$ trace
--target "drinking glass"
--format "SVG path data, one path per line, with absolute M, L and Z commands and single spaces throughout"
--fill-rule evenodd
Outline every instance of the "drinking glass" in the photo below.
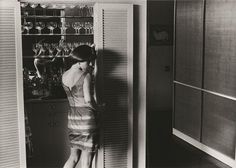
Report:
M 85 30 L 85 34 L 91 34 L 92 28 L 91 30 L 92 26 L 90 22 L 85 22 L 84 26 Z
M 34 9 L 35 8 L 39 5 L 37 4 L 32 3 L 31 2 L 30 7 Z
M 45 9 L 47 6 L 46 4 L 40 4 L 41 7 Z
M 40 49 L 39 54 L 41 57 L 45 57 L 45 53 L 47 49 L 46 46 L 48 46 L 48 43 L 42 43 L 44 44 L 40 44 Z
M 85 23 L 86 22 L 81 22 L 80 24 L 79 31 L 81 34 L 81 29 L 84 29 L 85 31 L 84 32 L 86 35 Z
M 23 8 L 24 8 L 29 4 L 25 2 L 23 3 L 22 3 L 19 5 Z
M 53 34 L 53 30 L 57 27 L 57 23 L 55 22 L 51 22 L 47 23 L 47 28 L 50 29 L 50 34 Z
M 66 30 L 70 27 L 70 24 L 67 22 L 63 22 L 58 25 L 58 26 L 61 30 L 61 34 L 66 34 Z
M 74 22 L 73 24 L 72 22 L 72 27 L 75 29 L 76 33 L 74 34 L 79 34 L 79 30 L 81 26 L 80 22 Z
M 89 33 L 92 34 L 93 34 L 93 23 L 91 22 L 89 22 Z
M 44 10 L 48 7 L 47 6 L 46 4 L 40 4 L 40 5 L 43 9 L 43 15 L 46 15 L 46 10 Z
M 25 28 L 22 24 L 21 26 L 21 32 L 23 33 L 25 30 Z
M 61 44 L 60 43 L 55 46 L 57 51 L 56 57 L 60 57 L 62 54 L 61 53 L 63 48 Z
M 79 46 L 81 45 L 77 42 L 74 43 L 74 48 L 78 47 Z
M 92 17 L 93 15 L 93 7 L 89 7 L 89 16 Z
M 41 30 L 45 28 L 45 23 L 41 22 L 37 22 L 35 23 L 35 27 L 38 31 L 38 34 L 41 34 Z
M 33 44 L 32 49 L 35 54 L 35 56 L 37 56 L 40 49 L 40 47 L 39 43 L 35 43 L 37 44 Z
M 29 30 L 33 28 L 33 23 L 31 22 L 25 22 L 23 25 L 26 30 L 27 30 L 27 34 L 29 34 Z
M 52 57 L 54 56 L 54 52 L 56 49 L 56 44 L 54 43 L 52 43 L 49 48 L 49 56 Z
M 68 44 L 70 43 L 64 43 L 63 48 L 65 56 L 69 56 L 71 51 L 69 45 Z
M 75 47 L 73 43 L 69 43 L 67 44 L 69 49 L 70 49 L 70 53 L 67 55 L 71 55 L 73 50 L 74 50 Z

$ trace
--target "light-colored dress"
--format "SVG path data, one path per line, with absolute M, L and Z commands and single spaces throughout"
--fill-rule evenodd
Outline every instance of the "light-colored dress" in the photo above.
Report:
M 93 108 L 89 106 L 85 103 L 83 89 L 84 80 L 87 74 L 92 72 L 92 68 L 87 68 L 87 70 L 83 72 L 79 79 L 72 88 L 68 87 L 63 84 L 64 89 L 67 95 L 68 100 L 70 105 L 70 110 L 68 113 L 68 130 L 70 143 L 72 148 L 77 148 L 81 150 L 86 150 L 92 152 L 96 151 L 98 146 L 98 130 L 97 115 L 97 111 Z

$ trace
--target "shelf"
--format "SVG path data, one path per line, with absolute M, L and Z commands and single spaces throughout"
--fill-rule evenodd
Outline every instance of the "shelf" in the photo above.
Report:
M 89 19 L 93 19 L 93 16 L 49 16 L 39 15 L 35 15 L 27 16 L 21 15 L 22 18 L 74 18 Z
M 22 36 L 93 36 L 93 34 L 22 34 Z
M 23 56 L 23 58 L 29 59 L 42 58 L 51 58 L 49 59 L 58 58 L 65 58 L 70 56 L 70 55 L 56 56 L 42 55 L 40 56 Z

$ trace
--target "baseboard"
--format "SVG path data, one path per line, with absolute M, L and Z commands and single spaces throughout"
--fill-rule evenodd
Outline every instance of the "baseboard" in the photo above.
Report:
M 204 152 L 219 160 L 220 161 L 233 168 L 236 168 L 236 160 L 233 159 L 213 149 L 201 143 L 179 131 L 173 128 L 172 132 L 173 134 L 174 135 L 190 144 Z

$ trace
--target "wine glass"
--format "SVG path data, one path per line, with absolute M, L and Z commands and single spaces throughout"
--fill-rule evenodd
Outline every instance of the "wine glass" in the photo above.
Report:
M 38 34 L 41 34 L 41 30 L 45 28 L 45 23 L 41 22 L 37 22 L 35 23 L 35 27 L 38 31 Z
M 40 50 L 38 55 L 42 57 L 46 56 L 45 55 L 47 43 L 42 43 L 44 44 L 39 44 L 40 46 Z
M 91 23 L 89 22 L 85 22 L 84 26 L 85 30 L 86 35 L 87 34 L 91 34 Z
M 74 50 L 75 47 L 73 43 L 67 43 L 68 48 L 70 49 L 70 53 L 67 55 L 71 55 L 73 50 Z
M 30 7 L 34 9 L 35 8 L 39 5 L 37 4 L 32 3 L 31 2 Z
M 40 49 L 40 47 L 39 43 L 35 43 L 37 44 L 33 44 L 32 49 L 35 54 L 35 56 L 37 56 Z
M 22 24 L 21 26 L 21 32 L 23 33 L 25 30 L 25 28 Z
M 50 34 L 53 34 L 53 30 L 57 27 L 57 23 L 55 22 L 51 22 L 47 23 L 47 28 L 50 29 Z
M 84 32 L 86 35 L 85 22 L 81 22 L 79 29 L 79 31 L 80 33 L 82 28 L 84 31 L 81 31 Z
M 70 24 L 67 22 L 63 22 L 58 25 L 58 26 L 61 30 L 61 34 L 66 34 L 66 30 L 70 27 Z
M 27 30 L 27 34 L 29 34 L 29 30 L 33 28 L 33 23 L 31 22 L 26 22 L 22 25 L 25 27 L 23 28 Z
M 65 51 L 65 56 L 68 56 L 69 55 L 71 51 L 69 45 L 69 43 L 64 43 L 63 47 L 64 53 Z
M 60 57 L 62 54 L 61 53 L 63 49 L 62 45 L 60 43 L 55 46 L 57 51 L 56 57 Z
M 46 9 L 48 5 L 44 4 L 40 4 L 40 5 L 43 9 L 43 15 L 47 15 L 46 14 L 45 8 Z
M 79 30 L 81 25 L 80 22 L 74 22 L 73 24 L 72 22 L 72 26 L 75 30 L 77 35 L 78 33 L 79 35 Z
M 93 23 L 91 21 L 89 24 L 89 33 L 92 34 L 93 34 Z
M 29 4 L 25 2 L 21 2 L 23 3 L 20 3 L 20 5 L 23 9 L 24 8 Z
M 89 7 L 89 16 L 92 17 L 93 15 L 93 7 Z

